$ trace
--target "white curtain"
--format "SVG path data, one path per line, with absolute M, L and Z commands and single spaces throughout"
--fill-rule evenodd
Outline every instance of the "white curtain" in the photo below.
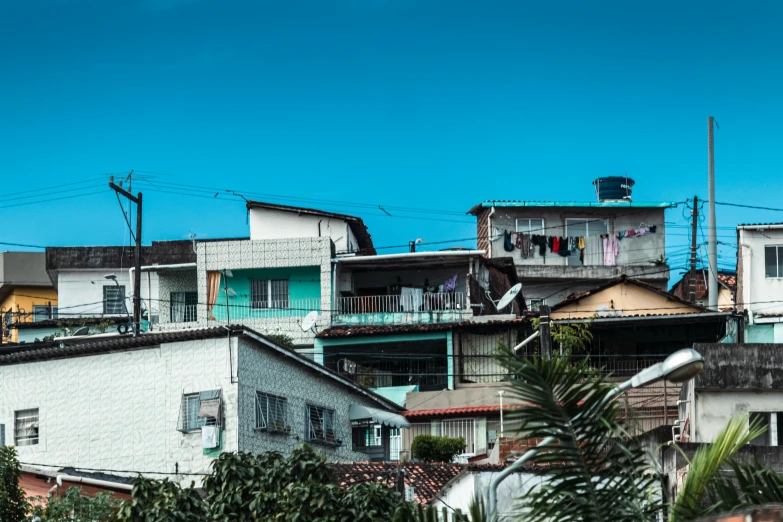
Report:
M 172 292 L 170 296 L 171 314 L 171 322 L 185 322 L 186 300 L 186 296 L 185 292 Z

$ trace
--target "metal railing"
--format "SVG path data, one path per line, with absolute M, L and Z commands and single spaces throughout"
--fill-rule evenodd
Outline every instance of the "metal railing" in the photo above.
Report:
M 198 305 L 188 305 L 176 303 L 171 304 L 170 322 L 193 322 L 197 321 L 198 313 Z
M 215 304 L 211 311 L 211 315 L 208 319 L 236 321 L 237 320 L 262 319 L 275 319 L 293 317 L 302 317 L 313 311 L 319 311 L 321 307 L 321 300 L 316 298 L 307 299 L 292 299 L 272 301 L 259 301 L 231 302 L 227 305 L 219 302 Z
M 431 435 L 455 438 L 464 438 L 466 445 L 465 450 L 455 458 L 455 462 L 460 463 L 466 463 L 469 458 L 476 455 L 477 449 L 486 450 L 486 448 L 477 448 L 476 445 L 480 438 L 486 441 L 486 433 L 481 438 L 477 432 L 478 426 L 476 420 L 471 418 L 464 418 L 462 419 L 448 419 L 436 420 L 426 423 L 412 423 L 410 428 L 404 429 L 403 440 L 404 448 L 410 455 L 410 447 L 414 438 L 419 435 Z
M 451 293 L 431 293 L 396 295 L 384 295 L 338 298 L 336 303 L 339 314 L 403 313 L 467 311 L 466 298 L 464 293 L 459 292 Z

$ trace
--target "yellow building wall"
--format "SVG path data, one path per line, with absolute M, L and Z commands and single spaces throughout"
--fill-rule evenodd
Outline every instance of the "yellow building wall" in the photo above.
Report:
M 48 305 L 57 306 L 57 294 L 55 289 L 50 287 L 24 287 L 20 286 L 13 289 L 11 293 L 0 303 L 0 313 L 5 319 L 5 314 L 9 311 L 16 312 L 22 312 L 31 314 L 23 317 L 25 322 L 32 322 L 33 318 L 32 314 L 34 306 L 44 306 Z M 13 329 L 10 337 L 3 337 L 2 342 L 4 343 L 17 341 L 17 331 Z M 14 322 L 19 317 L 14 315 Z
M 588 296 L 555 311 L 551 315 L 552 319 L 589 318 L 596 315 L 618 317 L 638 315 L 652 315 L 698 313 L 699 309 L 687 306 L 680 302 L 670 300 L 659 294 L 633 284 L 621 283 L 597 293 Z

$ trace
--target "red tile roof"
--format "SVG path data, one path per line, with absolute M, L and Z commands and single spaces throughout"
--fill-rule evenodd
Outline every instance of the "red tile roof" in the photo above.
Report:
M 530 317 L 537 316 L 537 312 L 526 312 L 525 316 L 512 319 L 489 321 L 468 321 L 448 323 L 422 324 L 386 325 L 370 326 L 337 326 L 326 329 L 317 334 L 317 338 L 360 337 L 364 336 L 435 332 L 447 331 L 455 329 L 465 330 L 470 329 L 478 329 L 484 327 L 521 326 L 530 323 Z
M 402 413 L 406 418 L 427 417 L 435 417 L 457 415 L 462 415 L 486 413 L 495 413 L 500 411 L 499 405 L 488 405 L 484 406 L 472 406 L 416 410 L 409 410 Z M 503 410 L 520 408 L 524 405 L 518 404 L 508 404 L 503 406 Z
M 414 463 L 408 462 L 401 464 L 405 471 L 404 481 L 406 485 L 414 486 L 414 497 L 416 502 L 425 504 L 439 496 L 444 486 L 461 472 L 463 466 L 457 464 L 441 463 Z M 358 462 L 356 463 L 338 463 L 334 465 L 334 470 L 337 480 L 341 487 L 348 488 L 354 485 L 370 482 L 380 483 L 390 488 L 394 488 L 394 481 L 398 464 L 394 462 Z

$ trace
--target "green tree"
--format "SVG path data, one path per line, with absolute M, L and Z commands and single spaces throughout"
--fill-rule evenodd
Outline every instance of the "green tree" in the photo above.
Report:
M 413 457 L 420 460 L 428 462 L 451 462 L 454 458 L 465 450 L 466 446 L 466 442 L 463 437 L 453 438 L 423 434 L 414 437 L 411 445 L 411 449 Z
M 277 345 L 291 349 L 295 347 L 294 339 L 288 335 L 282 334 L 271 334 L 266 336 L 269 340 L 273 341 Z
M 21 476 L 21 466 L 17 458 L 15 448 L 8 446 L 4 446 L 0 448 L 0 521 L 7 522 L 20 522 L 25 521 L 29 510 L 29 506 L 24 492 L 18 483 Z
M 107 493 L 98 493 L 94 496 L 83 495 L 81 488 L 72 487 L 68 489 L 63 497 L 54 496 L 47 499 L 37 498 L 33 510 L 33 515 L 40 517 L 42 522 L 86 522 L 105 521 L 111 518 L 119 506 L 119 502 L 112 499 L 111 494 Z
M 160 481 L 138 477 L 133 482 L 132 500 L 124 501 L 120 506 L 114 519 L 123 522 L 187 522 L 199 520 L 208 520 L 208 512 L 207 505 L 195 489 L 193 482 L 189 488 L 180 488 L 177 484 L 167 480 Z

